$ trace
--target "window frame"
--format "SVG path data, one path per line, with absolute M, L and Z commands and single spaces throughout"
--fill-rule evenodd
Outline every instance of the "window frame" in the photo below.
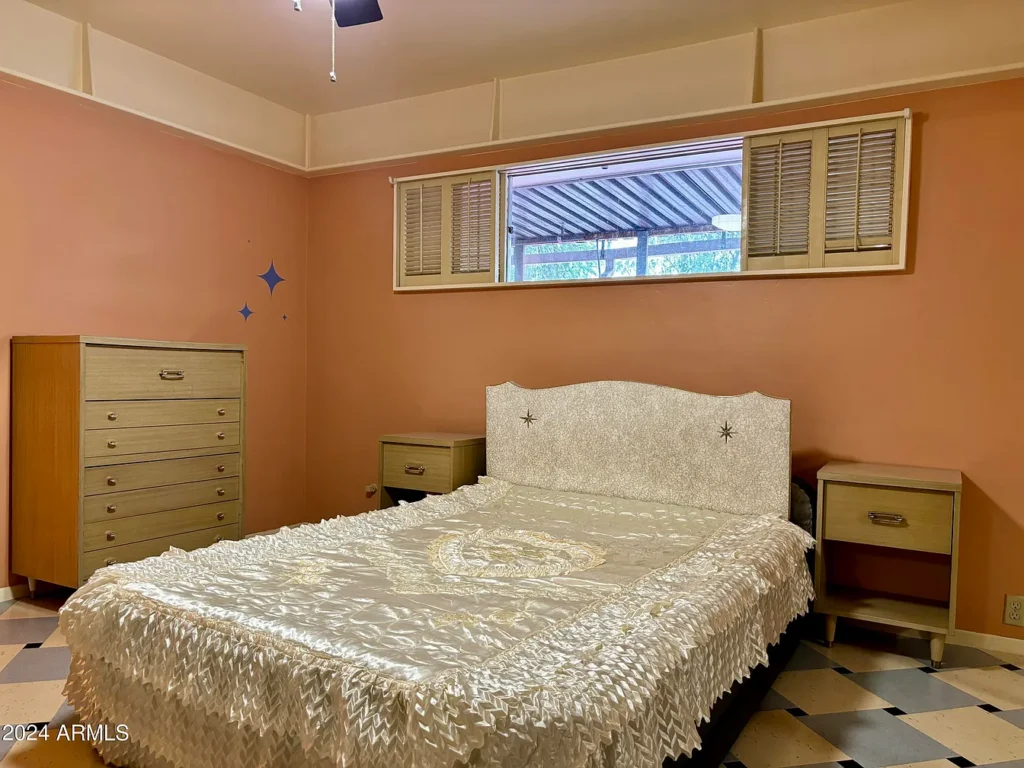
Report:
M 439 174 L 423 174 L 390 179 L 394 191 L 393 292 L 446 291 L 621 284 L 656 282 L 724 280 L 901 272 L 906 270 L 912 152 L 913 116 L 910 108 L 904 110 L 737 132 L 609 150 L 581 153 L 536 160 L 477 167 Z M 597 164 L 596 160 L 641 155 L 731 139 L 744 139 L 743 163 L 744 169 L 743 193 L 742 268 L 737 272 L 654 275 L 555 280 L 506 282 L 508 208 L 510 199 L 507 176 L 556 164 Z M 747 269 L 746 234 L 748 145 L 750 141 L 779 134 L 814 133 L 825 137 L 825 146 L 815 143 L 814 153 L 827 152 L 827 138 L 830 128 L 854 125 L 870 125 L 900 119 L 896 143 L 899 172 L 895 179 L 893 214 L 893 261 L 885 264 L 863 264 L 854 259 L 835 259 L 829 264 L 829 256 L 848 256 L 846 252 L 826 253 L 821 264 L 808 266 L 782 265 L 788 257 L 755 257 L 763 263 L 768 258 L 780 259 L 779 266 L 766 269 Z M 496 173 L 497 204 L 495 262 L 487 281 L 420 285 L 401 285 L 400 229 L 401 225 L 400 192 L 403 183 L 477 175 L 485 173 Z M 815 237 L 813 222 L 816 210 L 812 208 L 812 241 Z

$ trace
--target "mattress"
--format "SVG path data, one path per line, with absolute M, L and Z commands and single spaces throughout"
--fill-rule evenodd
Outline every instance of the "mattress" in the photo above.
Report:
M 773 516 L 747 516 L 668 504 L 540 489 L 483 477 L 480 484 L 416 503 L 210 547 L 102 569 L 68 601 L 59 618 L 73 655 L 67 695 L 86 724 L 128 725 L 129 740 L 96 742 L 100 755 L 116 765 L 175 766 L 425 766 L 584 766 L 596 768 L 660 766 L 665 757 L 687 754 L 699 745 L 697 726 L 723 692 L 766 658 L 766 650 L 807 606 L 813 592 L 803 553 L 813 542 L 799 527 Z

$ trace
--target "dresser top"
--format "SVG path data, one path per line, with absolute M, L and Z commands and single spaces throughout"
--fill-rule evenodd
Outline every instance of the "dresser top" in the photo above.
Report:
M 879 464 L 832 461 L 818 471 L 817 479 L 852 483 L 902 487 L 959 492 L 962 488 L 962 473 L 957 470 Z
M 57 335 L 53 336 L 12 336 L 12 344 L 85 344 L 103 346 L 134 347 L 164 349 L 203 350 L 235 351 L 244 352 L 248 348 L 243 344 L 191 342 L 187 341 L 164 341 L 111 337 L 79 335 Z
M 397 434 L 385 435 L 380 438 L 381 443 L 445 447 L 456 447 L 466 445 L 480 444 L 485 442 L 485 436 L 481 434 L 451 433 L 435 432 L 410 432 Z

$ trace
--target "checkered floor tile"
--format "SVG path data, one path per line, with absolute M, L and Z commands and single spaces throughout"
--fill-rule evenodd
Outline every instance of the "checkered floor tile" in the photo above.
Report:
M 1020 656 L 992 654 L 972 648 L 948 645 L 942 671 L 930 667 L 927 641 L 857 635 L 857 644 L 837 644 L 830 649 L 805 640 L 733 747 L 726 768 L 819 768 L 841 766 L 845 768 L 947 768 L 983 765 L 1001 768 L 1024 768 L 1024 674 L 1018 665 Z
M 972 648 L 947 645 L 944 669 L 937 671 L 929 667 L 927 642 L 870 635 L 829 649 L 805 640 L 733 746 L 725 768 L 967 768 L 978 764 L 998 768 L 1024 768 L 1024 657 L 1002 654 L 994 655 Z M 54 727 L 74 722 L 74 711 L 64 701 L 63 687 L 70 663 L 69 651 L 57 627 L 58 599 L 0 602 L 0 724 L 50 724 Z M 12 742 L 0 740 L 0 768 L 47 766 L 74 768 L 103 765 L 88 743 L 61 741 Z

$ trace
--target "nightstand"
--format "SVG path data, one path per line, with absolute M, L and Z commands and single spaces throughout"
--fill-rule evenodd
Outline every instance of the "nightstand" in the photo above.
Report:
M 940 666 L 947 635 L 954 633 L 955 621 L 959 524 L 962 478 L 960 471 L 874 464 L 831 462 L 818 472 L 819 489 L 817 514 L 816 591 L 815 611 L 826 615 L 826 641 L 832 645 L 839 616 L 924 632 L 930 635 L 932 665 Z
M 404 433 L 380 437 L 379 485 L 378 509 L 388 508 L 402 501 L 417 501 L 428 495 L 449 493 L 464 485 L 473 483 L 486 472 L 484 435 L 474 434 L 432 433 Z

